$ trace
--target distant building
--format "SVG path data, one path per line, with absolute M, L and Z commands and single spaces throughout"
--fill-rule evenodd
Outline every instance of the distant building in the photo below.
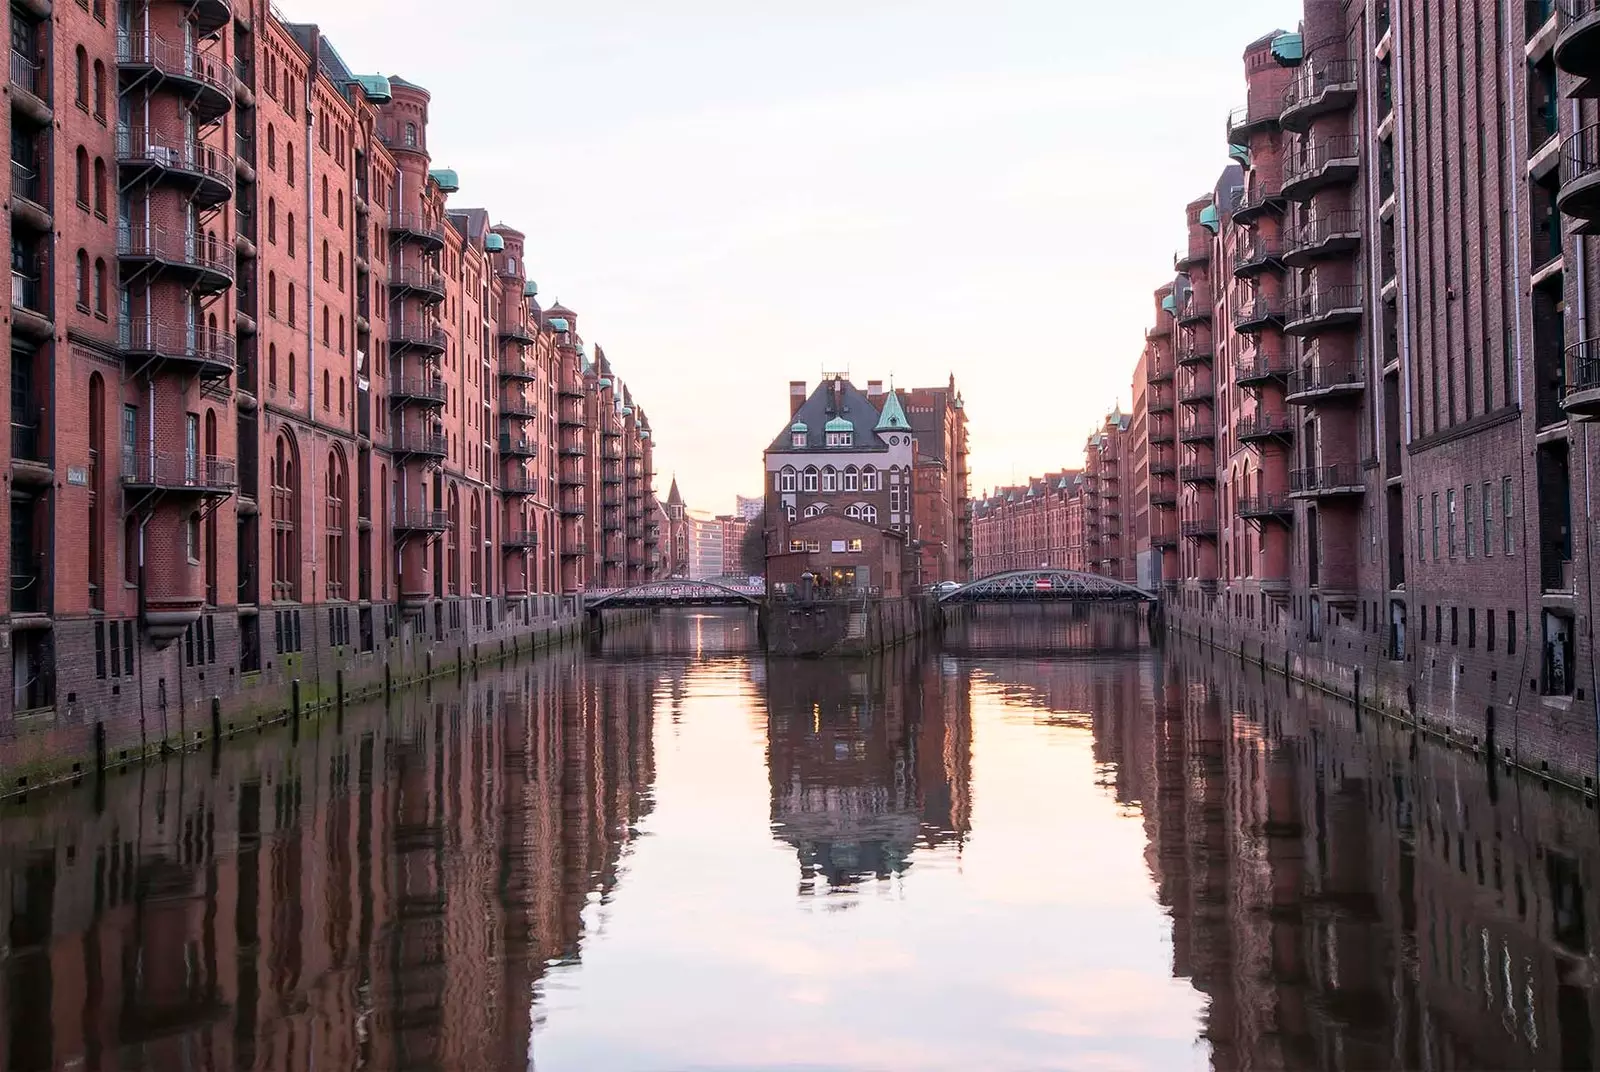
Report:
M 725 576 L 743 575 L 747 573 L 741 561 L 741 553 L 745 537 L 751 523 L 750 519 L 737 515 L 719 515 L 717 519 L 722 527 L 723 557 L 721 573 Z M 759 501 L 757 515 L 759 517 Z
M 972 510 L 967 469 L 967 425 L 963 401 L 951 376 L 945 387 L 896 390 L 917 440 L 917 458 L 913 473 L 915 508 L 912 536 L 923 583 L 969 579 L 973 563 Z M 882 386 L 869 382 L 868 397 L 873 399 Z
M 693 579 L 699 579 L 722 576 L 724 572 L 724 549 L 723 526 L 721 520 L 704 511 L 692 510 L 687 512 L 687 568 L 685 575 Z
M 976 501 L 972 529 L 974 555 L 973 576 L 980 577 L 1011 570 L 1047 567 L 1074 570 L 1085 570 L 1083 473 L 1071 470 L 1031 478 L 1020 485 L 1000 488 Z
M 746 497 L 739 494 L 736 498 L 736 513 L 738 517 L 746 521 L 754 521 L 760 518 L 764 505 L 764 499 L 760 497 Z
M 674 476 L 665 507 L 665 537 L 664 546 L 667 552 L 659 576 L 688 576 L 690 567 L 690 543 L 689 522 L 684 502 Z

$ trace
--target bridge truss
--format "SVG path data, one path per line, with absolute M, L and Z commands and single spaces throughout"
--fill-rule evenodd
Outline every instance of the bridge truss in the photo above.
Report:
M 1128 583 L 1093 573 L 1055 569 L 1010 571 L 994 574 L 969 583 L 940 597 L 941 604 L 996 602 L 1148 603 L 1157 601 L 1155 594 Z
M 650 581 L 625 588 L 591 590 L 584 595 L 585 610 L 615 609 L 657 606 L 758 606 L 765 596 L 763 588 L 746 585 L 730 585 L 708 580 L 678 580 Z

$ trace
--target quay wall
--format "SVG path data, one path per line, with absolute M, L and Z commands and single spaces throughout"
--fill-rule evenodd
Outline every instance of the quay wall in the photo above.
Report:
M 935 600 L 923 597 L 848 600 L 782 601 L 768 603 L 761 608 L 761 630 L 769 655 L 802 657 L 831 657 L 863 655 L 887 649 L 943 625 L 943 612 Z

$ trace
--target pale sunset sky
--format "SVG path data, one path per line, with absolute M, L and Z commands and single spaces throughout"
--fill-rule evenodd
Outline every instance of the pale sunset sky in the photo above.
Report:
M 1243 0 L 1221 5 L 1159 0 L 1137 5 L 1071 0 L 780 2 L 597 0 L 577 4 L 514 0 L 282 0 L 285 18 L 317 22 L 354 71 L 402 75 L 432 91 L 429 137 L 434 165 L 461 172 L 453 207 L 478 207 L 529 235 L 527 262 L 546 306 L 557 299 L 577 311 L 584 339 L 601 344 L 652 420 L 660 494 L 676 473 L 688 504 L 721 513 L 761 487 L 761 450 L 786 425 L 788 381 L 847 369 L 858 384 L 892 377 L 899 386 L 935 386 L 954 373 L 970 418 L 974 491 L 1081 461 L 1083 440 L 1113 404 L 1126 403 L 1155 288 L 1171 275 L 1186 202 L 1209 190 L 1226 161 L 1225 114 L 1244 99 L 1242 47 L 1272 28 L 1295 29 L 1299 0 Z

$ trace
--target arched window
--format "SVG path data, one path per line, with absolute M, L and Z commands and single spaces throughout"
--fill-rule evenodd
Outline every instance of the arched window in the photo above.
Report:
M 79 146 L 75 152 L 75 195 L 78 205 L 85 210 L 90 209 L 90 197 L 89 158 L 85 147 Z
M 297 393 L 296 356 L 294 352 L 290 351 L 287 358 L 287 382 L 288 392 L 291 397 L 295 397 Z
M 104 259 L 97 258 L 94 265 L 95 314 L 103 320 L 108 317 L 108 279 L 107 266 Z
M 326 218 L 330 213 L 330 209 L 329 182 L 328 177 L 325 173 L 321 178 L 321 212 Z
M 296 294 L 294 282 L 290 282 L 287 286 L 287 320 L 290 327 L 296 326 L 297 313 L 296 312 Z
M 302 557 L 299 549 L 298 530 L 301 476 L 297 450 L 291 433 L 286 429 L 280 431 L 273 450 L 270 467 L 272 546 L 272 595 L 274 600 L 299 600 Z
M 406 122 L 404 130 L 404 136 L 403 145 L 406 147 L 416 147 L 418 143 L 418 132 L 416 124 L 411 122 Z
M 104 160 L 97 157 L 94 162 L 94 210 L 97 216 L 103 219 L 107 217 L 107 172 Z
M 347 598 L 346 591 L 348 564 L 345 546 L 345 534 L 348 530 L 348 474 L 344 456 L 340 448 L 336 447 L 329 454 L 325 498 L 327 599 L 338 600 Z
M 818 470 L 814 467 L 807 467 L 803 474 L 803 490 L 807 492 L 816 492 L 818 489 Z
M 784 508 L 787 520 L 792 523 L 796 520 L 796 512 L 795 507 L 791 504 L 786 504 Z
M 329 370 L 325 368 L 323 372 L 322 393 L 322 403 L 325 411 L 331 409 L 331 379 Z
M 342 189 L 336 193 L 337 211 L 336 218 L 337 224 L 340 228 L 344 228 L 344 209 L 345 201 Z
M 277 385 L 277 356 L 275 343 L 269 343 L 268 364 L 268 386 L 275 388 Z
M 344 314 L 341 313 L 338 320 L 338 349 L 341 354 L 345 353 L 345 330 L 346 324 Z
M 879 491 L 879 484 L 878 471 L 874 466 L 868 465 L 861 470 L 861 491 Z
M 824 466 L 821 472 L 821 490 L 824 492 L 831 492 L 837 490 L 838 476 L 837 472 L 833 466 Z
M 388 481 L 386 467 L 381 465 L 377 484 L 379 495 L 379 515 L 380 523 L 387 523 L 393 520 L 389 517 L 388 504 Z M 381 578 L 381 587 L 379 599 L 387 599 L 392 555 L 386 553 L 380 553 L 383 563 Z
M 789 467 L 785 467 L 780 474 L 780 478 L 779 491 L 790 492 L 795 491 L 796 485 L 796 471 Z
M 805 511 L 805 516 L 808 518 L 819 516 L 825 513 L 828 509 L 829 504 L 821 502 L 817 502 L 808 506 Z
M 325 238 L 322 243 L 322 274 L 324 281 L 331 281 L 330 264 L 330 247 L 328 242 Z
M 339 290 L 342 294 L 345 290 L 345 256 L 343 251 L 340 251 L 337 256 L 337 282 Z
M 460 591 L 461 558 L 459 542 L 461 532 L 459 490 L 453 482 L 448 489 L 446 544 L 445 548 L 447 589 L 450 595 L 458 595 Z
M 88 255 L 85 250 L 80 249 L 76 255 L 76 266 L 75 271 L 76 303 L 80 310 L 86 312 L 90 311 L 90 271 Z
M 483 554 L 482 523 L 481 508 L 478 494 L 475 490 L 471 495 L 469 533 L 470 580 L 473 594 L 477 594 L 482 590 Z
M 871 524 L 877 522 L 877 512 L 874 505 L 867 503 L 854 504 L 857 511 L 857 517 L 864 522 Z
M 219 604 L 219 587 L 218 564 L 219 556 L 218 511 L 209 511 L 204 520 L 203 554 L 206 602 L 214 607 Z M 208 407 L 205 414 L 204 449 L 208 470 L 213 468 L 218 456 L 219 442 L 217 420 L 215 410 Z M 214 315 L 211 319 L 210 331 L 215 335 L 216 323 Z
M 295 216 L 291 211 L 286 218 L 286 239 L 289 258 L 293 259 L 296 255 L 296 239 Z
M 97 119 L 104 120 L 106 116 L 106 73 L 104 63 L 97 59 L 93 65 L 94 114 Z
M 322 306 L 322 342 L 324 346 L 329 345 L 331 337 L 330 328 L 330 311 L 328 305 Z
M 95 609 L 104 609 L 105 570 L 103 542 L 105 521 L 103 500 L 104 490 L 103 486 L 105 457 L 105 393 L 104 380 L 99 372 L 92 372 L 89 381 L 89 394 L 88 569 L 88 579 L 90 606 Z
M 345 411 L 346 400 L 345 395 L 345 381 L 342 376 L 338 378 L 338 411 L 342 416 Z
M 844 470 L 843 479 L 842 490 L 847 491 L 854 491 L 858 490 L 859 481 L 857 468 L 853 465 L 848 467 Z
M 276 145 L 275 128 L 270 122 L 267 127 L 266 138 L 266 144 L 267 166 L 271 169 L 275 170 L 276 166 Z
M 269 243 L 277 244 L 277 217 L 275 199 L 270 197 L 267 204 L 267 236 Z
M 87 112 L 89 103 L 89 61 L 85 47 L 80 45 L 75 48 L 75 96 L 77 104 Z
M 268 315 L 275 318 L 277 315 L 277 299 L 276 278 L 275 271 L 269 271 L 268 282 L 267 307 Z
M 285 146 L 285 158 L 287 183 L 292 188 L 295 184 L 295 153 L 293 141 L 288 141 Z

